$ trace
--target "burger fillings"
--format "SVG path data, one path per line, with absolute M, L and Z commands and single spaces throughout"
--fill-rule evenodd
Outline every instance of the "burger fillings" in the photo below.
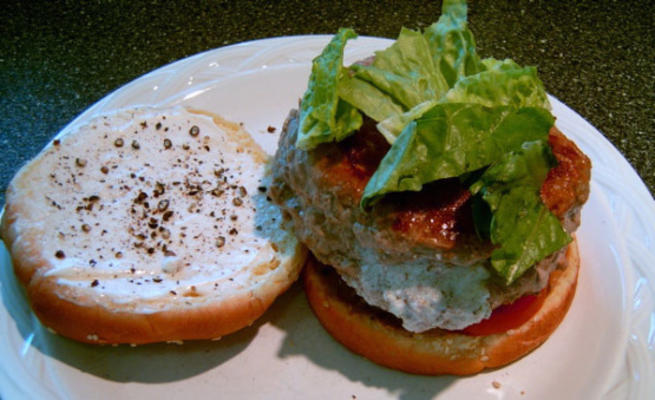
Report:
M 342 29 L 314 61 L 310 80 L 298 114 L 292 114 L 276 157 L 277 187 L 272 187 L 272 196 L 293 217 L 296 233 L 320 261 L 333 266 L 341 276 L 364 300 L 401 318 L 406 329 L 419 332 L 434 328 L 461 329 L 488 317 L 496 306 L 510 302 L 527 293 L 536 293 L 545 286 L 579 221 L 579 210 L 588 193 L 589 162 L 572 143 L 556 130 L 546 93 L 534 67 L 522 67 L 511 60 L 481 59 L 476 52 L 472 34 L 466 26 L 466 3 L 453 1 L 444 3 L 444 12 L 439 21 L 422 32 L 403 29 L 393 46 L 376 53 L 374 59 L 347 67 L 343 66 L 343 48 L 356 34 L 351 29 Z M 399 198 L 409 203 L 426 191 L 443 195 L 443 191 L 454 191 L 471 197 L 439 209 L 454 209 L 451 220 L 440 215 L 425 224 L 442 223 L 440 234 L 451 240 L 439 240 L 437 235 L 412 235 L 412 230 L 396 229 L 406 210 L 393 203 Z M 343 153 L 361 155 L 361 135 L 372 124 L 385 140 L 382 144 L 372 141 L 378 150 L 373 162 L 357 164 L 361 176 L 334 173 Z M 563 185 L 568 180 L 569 206 L 562 211 L 552 205 L 548 194 Z M 560 180 L 552 172 L 564 164 L 580 167 L 576 179 Z M 561 142 L 575 154 L 569 157 L 553 145 Z M 461 217 L 463 211 L 470 216 L 471 222 Z M 575 168 L 567 168 L 568 174 L 575 174 Z

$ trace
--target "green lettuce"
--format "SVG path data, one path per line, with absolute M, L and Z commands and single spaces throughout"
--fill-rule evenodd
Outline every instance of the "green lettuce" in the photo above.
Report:
M 449 102 L 462 102 L 482 104 L 490 107 L 500 104 L 508 105 L 516 108 L 525 107 L 541 107 L 549 110 L 550 106 L 547 95 L 542 83 L 538 78 L 536 68 L 532 67 L 521 67 L 511 60 L 498 61 L 488 58 L 485 62 L 487 69 L 476 74 L 460 78 L 446 95 L 444 101 Z
M 301 101 L 298 135 L 296 145 L 305 150 L 309 150 L 324 142 L 339 141 L 356 131 L 362 125 L 362 117 L 358 110 L 338 97 L 338 83 L 340 78 L 345 72 L 343 66 L 343 50 L 348 40 L 358 36 L 352 29 L 342 29 L 335 36 L 319 56 L 314 59 L 308 87 Z
M 443 77 L 439 76 L 433 64 L 432 56 L 427 39 L 419 32 L 403 28 L 394 44 L 385 50 L 376 52 L 374 62 L 369 66 L 355 64 L 351 68 L 356 78 L 369 83 L 381 92 L 379 96 L 387 96 L 404 109 L 407 110 L 422 102 L 441 97 L 449 88 Z M 353 105 L 358 106 L 358 98 L 353 98 Z
M 387 121 L 382 126 L 383 134 L 386 126 L 392 125 L 394 129 L 389 130 L 388 140 L 393 141 L 404 125 L 397 124 L 407 119 L 400 114 L 407 113 L 417 115 L 415 108 L 425 110 L 425 103 L 434 102 L 442 98 L 453 86 L 459 78 L 482 71 L 486 68 L 476 53 L 472 32 L 467 28 L 466 15 L 466 1 L 445 1 L 442 16 L 423 33 L 403 28 L 394 44 L 385 50 L 376 52 L 372 65 L 353 65 L 349 69 L 352 73 L 351 77 L 341 82 L 340 93 L 344 99 L 377 122 Z
M 528 269 L 541 259 L 570 243 L 571 238 L 563 229 L 559 221 L 542 202 L 539 194 L 541 186 L 549 171 L 556 163 L 547 140 L 525 141 L 518 150 L 506 153 L 493 165 L 486 169 L 479 179 L 470 186 L 470 191 L 484 200 L 488 206 L 488 214 L 476 217 L 476 223 L 482 223 L 482 230 L 488 232 L 492 243 L 498 246 L 491 255 L 491 265 L 508 286 Z
M 357 108 L 376 121 L 382 121 L 390 116 L 402 114 L 404 111 L 403 107 L 397 103 L 390 97 L 385 95 L 377 88 L 371 84 L 365 81 L 346 74 L 345 73 L 339 83 L 338 89 L 339 97 L 351 104 L 355 104 Z
M 392 115 L 381 121 L 376 125 L 381 134 L 383 135 L 389 144 L 393 145 L 393 144 L 398 136 L 405 128 L 409 123 L 420 118 L 428 111 L 439 103 L 435 100 L 429 100 L 418 104 L 409 110 L 403 113 L 397 113 Z
M 361 206 L 366 209 L 386 193 L 405 191 L 420 191 L 423 185 L 436 180 L 460 176 L 490 165 L 508 152 L 518 149 L 525 141 L 547 140 L 548 132 L 554 121 L 550 113 L 542 108 L 524 108 L 518 109 L 507 106 L 488 107 L 473 103 L 441 103 L 426 112 L 418 119 L 407 125 L 386 154 L 365 188 L 361 201 Z
M 437 70 L 437 74 L 443 78 L 450 89 L 462 77 L 475 74 L 486 69 L 476 52 L 474 36 L 467 26 L 467 8 L 466 1 L 453 1 L 445 0 L 442 6 L 442 14 L 438 21 L 426 29 L 424 35 L 432 50 L 433 64 Z

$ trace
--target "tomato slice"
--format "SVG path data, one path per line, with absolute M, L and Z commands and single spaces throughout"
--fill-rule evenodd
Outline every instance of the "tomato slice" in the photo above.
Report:
M 466 328 L 461 331 L 462 333 L 473 336 L 483 336 L 500 333 L 520 326 L 531 318 L 541 307 L 548 293 L 548 287 L 547 287 L 537 294 L 523 296 L 510 304 L 500 306 L 493 311 L 490 317 Z

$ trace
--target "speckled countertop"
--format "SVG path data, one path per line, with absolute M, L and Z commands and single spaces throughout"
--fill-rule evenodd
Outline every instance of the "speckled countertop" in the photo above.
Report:
M 275 2 L 199 1 L 172 2 L 160 1 L 32 1 L 14 1 L 3 7 L 5 16 L 0 28 L 0 187 L 4 188 L 20 166 L 39 151 L 52 137 L 77 115 L 111 91 L 153 69 L 202 51 L 238 42 L 275 36 L 334 32 L 341 26 L 350 26 L 363 35 L 395 37 L 402 26 L 421 29 L 435 21 L 440 13 L 440 2 L 390 1 L 357 2 L 296 0 Z M 585 117 L 611 141 L 635 168 L 651 192 L 655 194 L 655 169 L 653 157 L 655 142 L 655 21 L 655 3 L 649 0 L 629 1 L 470 1 L 469 22 L 482 56 L 510 57 L 521 64 L 537 66 L 548 91 Z M 1 193 L 0 204 L 5 204 Z

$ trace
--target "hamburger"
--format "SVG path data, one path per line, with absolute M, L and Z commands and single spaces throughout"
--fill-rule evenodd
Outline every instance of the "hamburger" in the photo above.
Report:
M 304 271 L 305 292 L 315 314 L 328 331 L 351 350 L 385 366 L 418 374 L 470 374 L 511 363 L 543 343 L 562 321 L 574 296 L 580 262 L 574 233 L 580 222 L 580 211 L 588 196 L 591 164 L 588 158 L 555 125 L 545 89 L 534 67 L 523 67 L 511 60 L 482 59 L 477 53 L 472 33 L 467 27 L 465 1 L 445 1 L 440 19 L 423 32 L 402 29 L 393 45 L 354 65 L 343 66 L 343 52 L 347 41 L 357 36 L 352 29 L 341 29 L 313 62 L 308 87 L 297 110 L 289 112 L 273 162 L 269 195 L 291 222 L 296 236 L 312 253 Z

